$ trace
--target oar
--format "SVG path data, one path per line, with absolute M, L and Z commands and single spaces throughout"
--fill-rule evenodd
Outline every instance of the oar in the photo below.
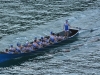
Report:
M 92 32 L 98 29 L 99 28 L 91 29 L 85 29 L 78 27 L 74 27 L 80 30 L 90 30 L 88 31 Z

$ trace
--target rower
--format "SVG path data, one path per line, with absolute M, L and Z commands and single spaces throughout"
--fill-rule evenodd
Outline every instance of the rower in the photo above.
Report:
M 5 53 L 8 53 L 9 55 L 9 50 L 7 49 L 6 48 Z
M 44 38 L 45 44 L 48 46 L 50 44 L 50 40 L 48 36 Z
M 59 35 L 58 33 L 56 37 L 57 38 L 57 42 L 58 41 L 64 40 L 64 37 Z
M 13 45 L 11 45 L 9 51 L 13 53 L 15 52 L 15 47 L 14 49 Z
M 36 49 L 40 48 L 39 45 L 38 45 L 36 40 L 34 40 L 33 44 L 33 48 Z
M 52 43 L 56 43 L 57 41 L 57 40 L 55 35 L 52 31 L 50 37 L 50 42 Z
M 26 53 L 26 45 L 24 44 L 23 46 L 22 44 L 21 53 Z
M 33 51 L 31 44 L 29 45 L 25 45 L 25 52 L 29 52 Z
M 37 40 L 37 43 L 40 47 L 41 49 L 43 46 L 43 44 L 42 39 L 38 39 L 40 40 Z
M 21 53 L 21 49 L 22 47 L 20 43 L 17 43 L 16 52 L 17 53 Z

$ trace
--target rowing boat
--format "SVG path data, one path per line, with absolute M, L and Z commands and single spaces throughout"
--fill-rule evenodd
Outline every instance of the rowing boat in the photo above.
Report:
M 69 30 L 70 32 L 69 37 L 63 40 L 58 42 L 45 47 L 38 49 L 37 50 L 26 53 L 14 54 L 0 53 L 0 63 L 13 59 L 20 57 L 30 56 L 31 55 L 35 55 L 37 53 L 42 53 L 40 52 L 45 51 L 51 48 L 58 47 L 56 46 L 61 46 L 62 44 L 66 44 L 71 42 L 76 40 L 74 39 L 77 37 L 78 33 L 79 30 L 75 29 L 71 29 Z M 60 32 L 59 31 L 60 36 L 64 36 L 64 31 Z M 57 34 L 58 34 L 58 33 L 57 32 Z

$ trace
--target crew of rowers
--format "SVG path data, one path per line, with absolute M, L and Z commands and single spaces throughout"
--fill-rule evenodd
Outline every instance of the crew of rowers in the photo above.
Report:
M 26 53 L 29 52 L 34 51 L 40 48 L 46 47 L 47 46 L 58 42 L 66 38 L 63 36 L 59 36 L 59 34 L 57 34 L 53 33 L 52 31 L 50 36 L 42 37 L 40 38 L 42 39 L 38 39 L 36 38 L 32 41 L 34 42 L 27 42 L 23 45 L 22 45 L 19 43 L 17 43 L 17 47 L 13 47 L 13 45 L 10 46 L 10 48 L 5 50 L 5 53 L 12 54 Z

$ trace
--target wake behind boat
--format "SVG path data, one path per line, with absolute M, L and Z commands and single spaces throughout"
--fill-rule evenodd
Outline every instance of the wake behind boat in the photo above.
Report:
M 63 45 L 61 44 L 66 44 L 72 42 L 74 39 L 75 41 L 75 39 L 78 34 L 78 31 L 80 30 L 74 29 L 69 29 L 69 33 L 70 31 L 69 36 L 68 38 L 64 38 L 65 36 L 64 37 L 65 33 L 64 31 L 57 33 L 56 34 L 52 33 L 52 35 L 57 35 L 61 37 L 63 37 L 61 39 L 56 41 L 52 40 L 50 40 L 50 36 L 45 36 L 46 40 L 49 39 L 49 44 L 47 45 L 43 45 L 43 43 L 41 47 L 34 47 L 36 44 L 33 45 L 34 42 L 36 42 L 36 40 L 32 42 L 29 43 L 29 45 L 33 47 L 31 50 L 23 50 L 26 52 L 15 52 L 11 53 L 3 52 L 0 53 L 0 63 L 4 62 L 5 61 L 10 60 L 15 58 L 27 56 L 36 54 L 37 53 L 42 53 L 40 52 L 50 49 L 48 48 L 53 48 L 59 46 Z M 28 46 L 24 45 L 22 45 L 26 47 Z M 41 39 L 43 39 L 42 37 Z M 40 40 L 39 38 L 38 40 Z M 59 34 L 60 35 L 58 35 L 58 34 Z M 7 51 L 8 51 L 8 50 L 7 49 Z

